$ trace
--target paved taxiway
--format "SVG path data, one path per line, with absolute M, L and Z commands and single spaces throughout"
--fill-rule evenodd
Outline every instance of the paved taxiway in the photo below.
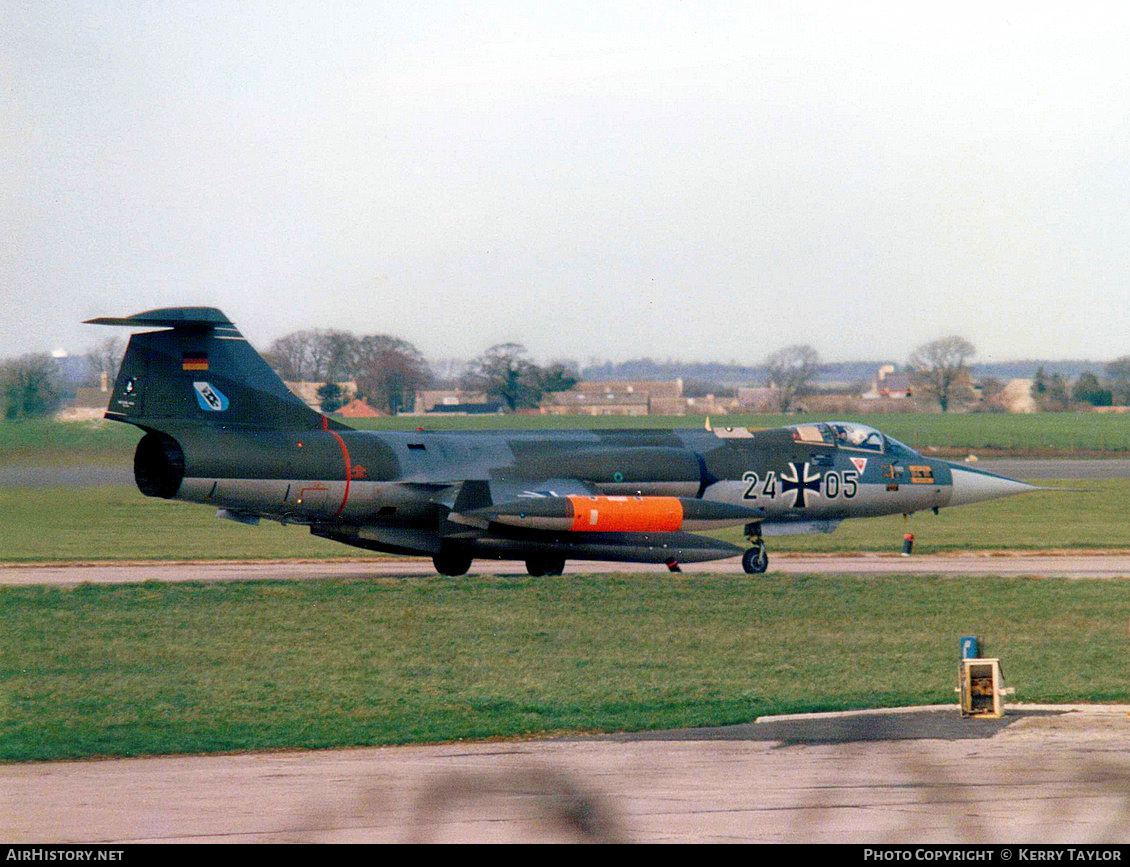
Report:
M 575 839 L 650 841 L 975 842 L 1093 843 L 1130 841 L 1130 800 L 1125 785 L 1130 764 L 1124 749 L 1130 725 L 1126 707 L 1065 708 L 1028 706 L 1000 720 L 961 720 L 955 707 L 774 719 L 721 728 L 604 737 L 216 756 L 176 757 L 0 766 L 0 838 L 12 842 L 226 841 L 231 842 L 485 841 Z
M 0 565 L 0 585 L 58 585 L 136 583 L 147 581 L 180 582 L 335 579 L 346 580 L 435 576 L 430 561 L 400 558 L 375 558 L 320 561 L 166 563 L 158 562 L 130 564 L 106 563 L 51 565 Z M 807 555 L 780 553 L 771 556 L 771 573 L 880 575 L 885 574 L 996 575 L 1025 575 L 1049 577 L 1100 578 L 1130 577 L 1130 553 L 1043 553 L 981 552 L 903 557 L 897 554 L 873 553 L 853 555 Z M 565 574 L 634 573 L 666 574 L 665 567 L 645 564 L 617 564 L 570 561 Z M 737 559 L 682 566 L 687 574 L 727 574 L 761 580 L 756 576 L 745 576 Z M 525 575 L 521 563 L 477 560 L 471 574 Z

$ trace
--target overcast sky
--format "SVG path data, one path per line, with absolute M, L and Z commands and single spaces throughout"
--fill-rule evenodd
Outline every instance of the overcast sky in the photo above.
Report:
M 955 332 L 975 342 L 981 362 L 1036 357 L 1110 359 L 1130 351 L 1130 6 L 1115 4 L 636 3 L 608 4 L 364 2 L 353 4 L 122 3 L 0 0 L 0 357 L 63 346 L 78 352 L 110 334 L 79 320 L 184 304 L 218 305 L 260 348 L 293 329 L 319 327 L 401 335 L 432 357 L 472 357 L 497 341 L 521 340 L 538 360 L 640 357 L 755 362 L 788 343 L 812 343 L 826 359 L 905 358 L 916 345 Z

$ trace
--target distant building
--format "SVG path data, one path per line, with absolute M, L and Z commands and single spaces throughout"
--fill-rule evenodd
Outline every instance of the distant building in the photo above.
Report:
M 737 400 L 741 411 L 750 412 L 771 412 L 779 409 L 779 390 L 774 386 L 768 387 L 739 387 L 737 391 Z
M 443 414 L 454 415 L 476 415 L 499 414 L 503 412 L 504 406 L 501 401 L 486 401 L 482 402 L 448 403 L 437 404 L 426 413 L 430 415 Z
M 346 418 L 368 418 L 379 417 L 386 414 L 379 411 L 370 406 L 365 398 L 355 398 L 333 414 Z
M 584 391 L 573 390 L 544 394 L 541 403 L 541 413 L 552 415 L 588 415 L 592 416 L 613 415 L 644 416 L 649 414 L 649 400 L 647 394 L 620 394 L 595 390 L 590 387 Z
M 1033 413 L 1039 410 L 1035 399 L 1032 394 L 1033 380 L 1017 378 L 1008 381 L 997 400 L 1009 413 Z
M 101 388 L 81 387 L 76 390 L 76 396 L 65 404 L 55 415 L 56 420 L 62 422 L 74 422 L 98 420 L 103 419 L 110 400 L 110 391 L 106 384 L 106 375 L 103 373 L 103 384 Z
M 484 393 L 467 391 L 460 389 L 449 389 L 447 390 L 422 390 L 416 392 L 413 414 L 418 415 L 436 413 L 459 414 L 485 414 L 501 412 L 501 403 L 497 401 L 489 401 Z
M 723 415 L 740 411 L 740 405 L 737 398 L 719 398 L 712 394 L 698 397 L 661 398 L 653 398 L 650 403 L 650 415 Z
M 606 394 L 645 394 L 652 398 L 668 398 L 681 397 L 683 393 L 683 381 L 680 377 L 671 381 L 625 381 L 583 382 L 576 385 L 574 389 L 582 388 L 597 391 L 602 391 Z
M 884 365 L 878 369 L 872 380 L 870 389 L 860 396 L 866 400 L 876 400 L 884 398 L 895 399 L 904 399 L 912 397 L 913 392 L 910 374 L 904 373 L 896 373 L 893 365 Z
M 542 414 L 561 415 L 589 415 L 593 416 L 612 415 L 642 416 L 652 414 L 685 414 L 686 401 L 682 396 L 682 379 L 671 381 L 580 382 L 567 391 L 545 393 L 542 398 L 541 409 Z

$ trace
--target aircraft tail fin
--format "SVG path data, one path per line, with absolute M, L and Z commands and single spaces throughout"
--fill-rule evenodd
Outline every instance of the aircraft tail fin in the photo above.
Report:
M 349 427 L 324 416 L 295 396 L 220 310 L 206 307 L 179 307 L 148 311 L 128 317 L 102 317 L 86 321 L 91 324 L 139 327 L 153 326 L 162 329 L 132 335 L 114 386 L 106 417 L 153 429 L 186 422 L 220 426 L 249 426 L 304 430 Z

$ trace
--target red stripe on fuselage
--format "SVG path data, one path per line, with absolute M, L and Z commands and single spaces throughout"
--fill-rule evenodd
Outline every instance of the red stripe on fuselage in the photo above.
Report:
M 342 450 L 345 463 L 345 488 L 343 498 L 338 510 L 333 517 L 335 518 L 340 517 L 344 510 L 349 496 L 352 471 L 351 460 L 348 450 L 343 439 L 336 431 L 330 430 L 329 432 L 337 441 Z

